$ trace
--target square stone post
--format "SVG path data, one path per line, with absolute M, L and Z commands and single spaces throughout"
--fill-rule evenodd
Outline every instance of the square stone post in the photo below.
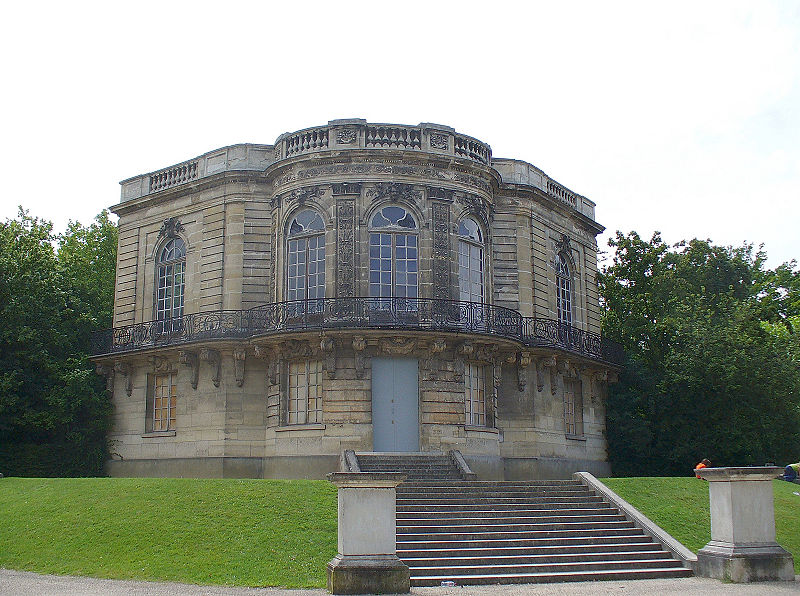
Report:
M 696 573 L 700 576 L 710 577 L 737 582 L 780 580 L 794 581 L 793 556 L 776 542 L 772 480 L 780 474 L 781 469 L 777 467 L 742 467 L 738 468 L 705 468 L 697 471 L 701 477 L 709 482 L 711 521 L 711 541 L 698 552 Z
M 327 565 L 327 588 L 333 594 L 361 594 L 408 593 L 410 589 L 410 573 L 408 567 L 396 556 L 396 487 L 407 477 L 400 473 L 338 472 L 329 474 L 327 478 L 338 487 L 338 554 Z

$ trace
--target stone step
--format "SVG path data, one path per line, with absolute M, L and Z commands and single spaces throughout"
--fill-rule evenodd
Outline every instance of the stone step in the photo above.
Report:
M 412 586 L 438 585 L 442 581 L 453 581 L 459 584 L 512 583 L 655 577 L 681 577 L 692 575 L 672 555 L 618 511 L 578 481 L 522 481 L 514 482 L 441 479 L 416 479 L 411 477 L 396 489 L 397 553 L 410 568 Z M 446 474 L 445 470 L 431 465 L 427 472 Z M 418 473 L 412 466 L 406 469 Z
M 618 569 L 666 569 L 683 568 L 679 562 L 673 559 L 666 559 L 656 558 L 625 561 L 613 559 L 605 559 L 582 562 L 556 562 L 548 561 L 540 563 L 484 564 L 475 564 L 460 566 L 446 565 L 447 573 L 463 576 L 491 574 L 525 574 L 569 572 L 606 571 Z M 412 567 L 411 576 L 415 578 L 434 575 L 441 575 L 443 568 L 439 566 L 430 567 Z
M 672 560 L 669 551 L 604 551 L 592 553 L 573 553 L 534 555 L 519 555 L 497 554 L 472 556 L 420 557 L 414 554 L 402 560 L 411 568 L 437 568 L 446 567 L 457 572 L 458 568 L 479 566 L 486 567 L 506 567 L 548 564 L 569 563 L 584 563 L 634 561 Z
M 422 496 L 430 498 L 451 498 L 455 497 L 468 498 L 519 498 L 549 496 L 589 497 L 594 495 L 587 490 L 567 488 L 550 488 L 501 490 L 499 489 L 483 491 L 478 489 L 452 490 L 438 490 L 431 488 L 416 488 L 412 490 L 405 489 L 401 486 L 396 490 L 397 498 L 401 499 L 418 498 Z
M 414 503 L 397 502 L 396 507 L 397 511 L 409 512 L 414 511 L 428 511 L 434 514 L 441 512 L 479 511 L 493 506 L 493 503 L 439 504 L 433 504 L 426 502 Z M 495 505 L 495 510 L 509 512 L 548 508 L 553 510 L 584 509 L 592 509 L 607 506 L 602 502 L 567 502 L 555 501 L 557 502 L 540 503 L 534 504 L 525 502 L 521 503 L 507 503 L 500 505 Z
M 440 517 L 436 516 L 416 517 L 408 517 L 404 514 L 397 515 L 397 527 L 422 526 L 482 526 L 493 527 L 497 525 L 517 524 L 516 525 L 567 523 L 571 524 L 597 522 L 619 522 L 626 521 L 625 517 L 618 513 L 611 513 L 604 515 L 576 515 L 568 516 L 554 515 L 549 511 L 547 515 L 529 516 L 522 516 L 514 514 L 508 514 L 504 516 L 480 516 L 464 515 L 457 517 Z
M 652 540 L 642 533 L 629 533 L 610 535 L 590 535 L 573 533 L 565 536 L 555 536 L 549 535 L 527 538 L 519 536 L 490 538 L 484 537 L 469 539 L 460 538 L 448 539 L 437 536 L 428 541 L 420 540 L 418 535 L 414 540 L 400 538 L 397 542 L 397 549 L 404 551 L 424 549 L 453 549 L 468 548 L 489 550 L 500 548 L 536 548 L 559 547 L 584 547 L 602 545 L 617 545 L 641 543 L 648 543 Z
M 497 488 L 534 487 L 565 487 L 570 486 L 574 487 L 585 488 L 583 484 L 578 481 L 568 480 L 543 480 L 521 481 L 492 481 L 470 480 L 462 480 L 456 484 L 447 486 L 462 488 L 468 488 L 475 487 L 485 489 Z M 419 481 L 411 483 L 405 483 L 400 487 L 442 487 L 441 483 L 434 481 Z
M 541 530 L 537 531 L 527 530 L 511 531 L 507 530 L 495 531 L 478 531 L 466 532 L 461 529 L 450 532 L 417 532 L 398 533 L 397 537 L 398 541 L 419 541 L 446 540 L 450 541 L 457 540 L 463 541 L 472 540 L 496 540 L 500 539 L 513 540 L 533 540 L 543 538 L 568 538 L 578 536 L 584 537 L 631 536 L 644 537 L 643 533 L 637 528 L 630 527 L 628 528 L 575 529 L 551 530 Z
M 574 582 L 583 581 L 602 581 L 689 577 L 693 574 L 689 569 L 681 568 L 657 569 L 633 569 L 626 568 L 600 571 L 594 570 L 585 570 L 569 572 L 547 572 L 516 574 L 495 573 L 478 575 L 434 575 L 422 577 L 411 577 L 411 587 L 440 586 L 442 581 L 452 581 L 459 585 L 480 585 L 505 584 Z
M 469 523 L 459 524 L 449 523 L 445 524 L 411 525 L 397 525 L 397 535 L 421 533 L 449 533 L 460 532 L 465 533 L 482 532 L 525 532 L 575 530 L 573 531 L 612 530 L 626 528 L 634 528 L 634 523 L 623 518 L 623 520 L 609 521 L 581 522 L 523 523 L 499 523 L 493 524 L 483 523 L 473 524 Z
M 493 546 L 491 552 L 493 556 L 527 556 L 550 555 L 564 555 L 582 553 L 650 552 L 661 551 L 662 547 L 659 543 L 642 541 L 644 542 L 583 544 L 560 546 Z M 397 551 L 398 556 L 404 559 L 411 558 L 481 557 L 488 552 L 486 548 L 465 548 L 457 544 L 453 544 L 452 548 L 425 548 L 402 550 Z
M 476 497 L 472 498 L 466 497 L 452 496 L 447 498 L 425 497 L 418 497 L 406 498 L 400 497 L 396 500 L 398 505 L 442 505 L 446 504 L 459 505 L 492 504 L 501 506 L 507 504 L 514 504 L 527 505 L 557 502 L 566 503 L 603 503 L 601 497 L 571 496 L 564 496 L 514 497 L 508 497 L 484 498 Z
M 503 509 L 489 509 L 479 506 L 472 508 L 465 507 L 457 510 L 448 510 L 431 511 L 425 507 L 409 507 L 397 508 L 397 520 L 415 519 L 478 518 L 486 519 L 493 518 L 505 518 L 546 517 L 553 516 L 562 517 L 581 516 L 618 515 L 618 510 L 609 506 L 604 507 L 561 509 L 555 510 L 551 508 L 534 508 L 507 510 Z

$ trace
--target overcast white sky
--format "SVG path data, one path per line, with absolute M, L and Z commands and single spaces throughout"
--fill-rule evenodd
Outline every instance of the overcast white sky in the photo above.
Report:
M 610 232 L 635 230 L 646 237 L 658 229 L 669 242 L 701 236 L 720 244 L 765 243 L 771 266 L 800 256 L 800 2 L 696 2 L 346 2 L 137 2 L 11 2 L 4 4 L 0 33 L 1 219 L 15 216 L 18 204 L 63 229 L 70 218 L 87 224 L 100 210 L 119 202 L 119 180 L 176 163 L 221 146 L 243 142 L 272 143 L 279 134 L 350 117 L 397 123 L 439 122 L 489 143 L 495 156 L 528 160 L 565 185 L 597 202 L 597 218 Z

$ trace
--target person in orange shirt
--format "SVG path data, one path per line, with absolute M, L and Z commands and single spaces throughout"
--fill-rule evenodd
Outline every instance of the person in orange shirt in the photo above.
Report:
M 697 471 L 703 468 L 708 468 L 711 464 L 710 460 L 704 458 L 701 462 L 696 465 L 695 470 L 695 474 L 696 478 L 700 479 L 701 478 Z

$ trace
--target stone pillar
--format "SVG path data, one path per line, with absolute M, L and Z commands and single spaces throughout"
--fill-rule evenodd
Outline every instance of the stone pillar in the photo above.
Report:
M 338 487 L 338 554 L 327 565 L 327 588 L 333 594 L 361 594 L 408 593 L 410 589 L 410 569 L 396 556 L 396 486 L 406 479 L 404 474 L 395 473 L 336 472 L 327 475 L 328 479 Z
M 772 480 L 780 474 L 781 469 L 776 467 L 745 467 L 741 468 L 707 468 L 699 470 L 699 475 L 709 482 L 711 521 L 711 541 L 697 553 L 697 575 L 739 582 L 779 580 L 794 581 L 793 556 L 776 542 Z

